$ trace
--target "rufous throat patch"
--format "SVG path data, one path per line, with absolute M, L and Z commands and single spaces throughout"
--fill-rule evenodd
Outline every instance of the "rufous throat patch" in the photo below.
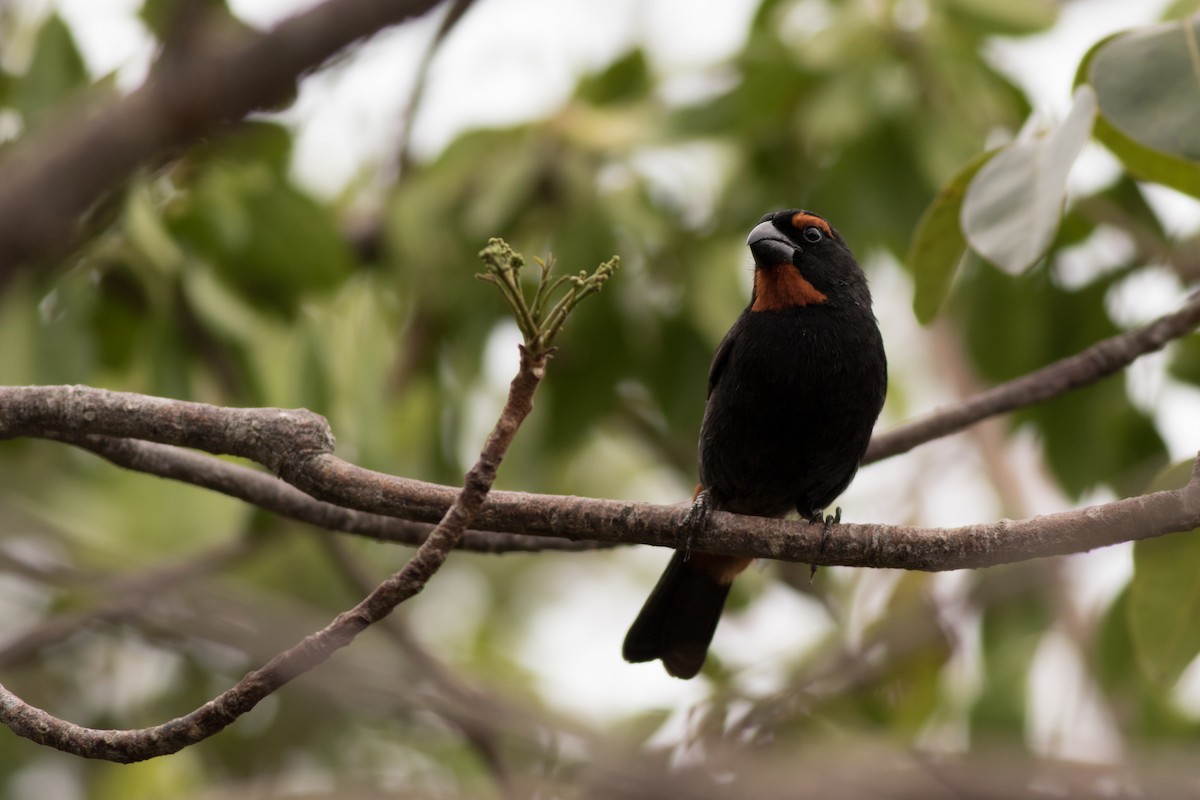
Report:
M 774 311 L 826 302 L 828 298 L 801 275 L 798 269 L 792 264 L 782 264 L 769 267 L 760 267 L 755 270 L 754 281 L 754 289 L 755 297 L 750 311 Z

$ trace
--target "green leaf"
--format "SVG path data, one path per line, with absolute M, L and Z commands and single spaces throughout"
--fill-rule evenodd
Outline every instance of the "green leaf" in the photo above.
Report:
M 38 32 L 32 61 L 28 69 L 16 86 L 14 105 L 23 118 L 27 130 L 37 128 L 45 118 L 47 113 L 84 84 L 88 77 L 87 70 L 68 27 L 58 15 L 51 15 Z
M 1094 88 L 1102 114 L 1116 128 L 1139 143 L 1160 152 L 1190 160 L 1200 160 L 1200 45 L 1200 19 L 1147 28 L 1112 37 L 1099 45 L 1089 57 L 1088 79 Z
M 301 297 L 310 292 L 332 289 L 349 274 L 354 260 L 330 211 L 288 184 L 262 161 L 243 165 L 214 166 L 200 178 L 186 205 L 171 222 L 172 231 L 179 240 L 206 259 L 225 283 L 257 307 L 290 314 Z
M 1091 659 L 1093 666 L 1092 670 L 1101 689 L 1110 695 L 1139 683 L 1136 679 L 1139 674 L 1128 618 L 1129 610 L 1129 588 L 1127 584 L 1104 614 L 1097 627 L 1097 632 L 1092 641 Z
M 262 163 L 278 175 L 286 177 L 292 158 L 292 137 L 288 129 L 280 124 L 257 119 L 239 123 L 236 128 L 210 141 L 202 143 L 189 152 L 187 162 L 191 168 L 202 169 L 215 165 L 233 163 Z
M 224 0 L 203 0 L 199 4 L 193 0 L 145 0 L 140 11 L 139 15 L 148 28 L 160 39 L 164 39 L 171 35 L 175 26 L 182 25 L 189 21 L 193 22 L 200 12 L 210 20 L 219 15 L 222 20 L 234 20 Z M 184 14 L 189 15 L 185 21 Z
M 1130 589 L 1128 584 L 1104 614 L 1093 637 L 1090 658 L 1092 672 L 1110 707 L 1116 710 L 1124 734 L 1131 741 L 1136 738 L 1162 740 L 1166 738 L 1195 737 L 1197 725 L 1173 698 L 1173 686 L 1163 686 L 1144 679 L 1129 623 Z
M 1090 87 L 1082 86 L 1076 89 L 1072 111 L 1056 130 L 1037 139 L 1017 142 L 1002 150 L 983 166 L 968 187 L 962 204 L 961 224 L 971 248 L 1012 275 L 1027 270 L 1046 252 L 1053 240 L 1061 219 L 1067 176 L 1073 163 L 1089 137 L 1096 117 L 1096 98 Z
M 0 107 L 7 107 L 12 105 L 11 95 L 17 83 L 16 79 L 6 71 L 0 68 Z
M 1142 179 L 1162 184 L 1195 197 L 1200 197 L 1200 163 L 1157 150 L 1136 140 L 1118 128 L 1108 120 L 1101 105 L 1093 132 L 1096 138 L 1116 156 L 1131 174 Z M 1092 62 L 1098 53 L 1107 45 L 1124 35 L 1119 33 L 1100 40 L 1083 58 L 1076 72 L 1075 87 L 1090 80 Z
M 913 311 L 922 325 L 931 322 L 948 293 L 958 266 L 966 249 L 966 241 L 959 224 L 962 203 L 967 186 L 974 176 L 997 152 L 993 150 L 979 155 L 968 163 L 939 192 L 922 216 L 910 245 L 905 262 L 914 279 Z
M 578 98 L 595 105 L 609 105 L 637 101 L 647 96 L 653 87 L 652 75 L 644 52 L 636 47 L 597 73 L 585 76 L 580 81 L 576 91 Z
M 865 688 L 862 698 L 865 710 L 901 736 L 915 736 L 937 710 L 941 696 L 943 671 L 951 653 L 950 641 L 943 630 L 936 630 L 922 646 L 902 655 L 896 652 L 878 676 L 877 683 Z M 928 611 L 931 576 L 907 572 L 898 582 L 888 602 L 888 612 L 869 628 L 864 638 L 868 641 L 876 637 L 883 642 L 894 641 L 896 627 L 906 625 L 908 620 L 920 617 Z
M 1058 16 L 1056 4 L 1047 0 L 946 0 L 947 11 L 971 20 L 990 33 L 1004 33 L 1016 35 L 1032 33 L 1043 30 L 1053 25 Z
M 1155 683 L 1165 686 L 1173 685 L 1191 661 L 1200 655 L 1200 582 L 1195 578 L 1200 567 L 1200 528 L 1190 532 L 1141 541 L 1134 544 L 1134 574 L 1131 584 L 1127 619 L 1139 664 L 1144 674 Z M 1173 466 L 1158 477 L 1151 486 L 1152 490 L 1172 489 L 1185 485 L 1191 473 L 1191 461 Z
M 930 202 L 933 191 L 915 160 L 905 132 L 893 126 L 883 125 L 869 136 L 844 149 L 834 163 L 829 165 L 817 182 L 801 200 L 800 204 L 812 208 L 833 221 L 858 252 L 874 247 L 885 247 L 895 253 L 902 253 L 907 248 L 922 211 Z M 783 198 L 791 191 L 777 184 L 790 178 L 805 184 L 814 180 L 807 168 L 785 178 L 779 173 L 789 168 L 782 152 L 772 162 L 761 166 L 771 181 L 765 188 Z M 761 213 L 761 199 L 752 208 Z
M 206 775 L 200 759 L 190 754 L 183 754 L 182 758 L 158 759 L 131 765 L 101 764 L 91 775 L 89 781 L 89 795 L 97 800 L 146 800 L 150 798 L 194 796 L 202 792 Z
M 1060 396 L 1015 415 L 1017 420 L 1034 420 L 1041 434 L 1047 463 L 1065 491 L 1075 499 L 1099 483 L 1105 483 L 1123 495 L 1136 494 L 1166 462 L 1166 447 L 1152 421 L 1128 400 L 1123 374 L 1104 379 L 1093 385 Z M 1096 431 L 1103 431 L 1103 436 L 1096 436 Z
M 1185 18 L 1200 11 L 1200 0 L 1176 0 L 1162 12 L 1162 19 L 1166 20 L 1181 19 Z
M 1110 274 L 1076 290 L 1066 291 L 1054 281 L 1053 270 L 1036 270 L 1015 278 L 987 265 L 966 263 L 953 310 L 963 327 L 974 367 L 987 381 L 1006 381 L 1073 354 L 1119 331 L 1105 313 L 1105 300 L 1119 275 Z M 1165 447 L 1152 421 L 1131 403 L 1125 390 L 1125 375 L 1118 374 L 1013 414 L 1013 425 L 1033 424 L 1041 438 L 1046 461 L 1065 492 L 1074 497 L 1103 482 L 1126 494 L 1138 493 L 1166 461 Z
M 985 677 L 979 696 L 971 710 L 972 739 L 1002 735 L 1020 739 L 1026 730 L 1030 671 L 1038 646 L 1052 622 L 1053 616 L 1046 593 L 1030 591 L 1020 593 L 1007 602 L 983 608 L 980 620 L 980 648 L 981 666 Z M 986 571 L 980 578 L 980 592 L 988 583 L 1028 580 L 1021 575 L 1035 568 L 1030 564 L 1017 564 Z
M 150 187 L 143 181 L 138 181 L 131 189 L 126 197 L 124 216 L 124 229 L 133 248 L 147 259 L 150 264 L 166 273 L 176 273 L 182 268 L 185 257 L 177 242 L 172 238 L 163 220 Z
M 1170 361 L 1169 370 L 1174 377 L 1200 386 L 1200 336 L 1192 335 L 1181 338 L 1170 346 Z
M 115 265 L 107 270 L 99 271 L 96 280 L 97 300 L 91 315 L 93 341 L 99 361 L 106 366 L 114 368 L 126 368 L 130 362 L 145 328 L 145 319 L 150 310 L 150 304 L 144 287 L 134 272 L 127 268 Z
M 1159 151 L 1139 143 L 1111 124 L 1104 116 L 1100 114 L 1095 127 L 1095 135 L 1124 165 L 1135 176 L 1167 186 L 1195 197 L 1200 197 L 1200 162 L 1192 161 Z

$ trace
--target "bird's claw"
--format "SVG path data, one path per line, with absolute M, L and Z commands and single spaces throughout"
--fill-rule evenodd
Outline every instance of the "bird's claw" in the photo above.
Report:
M 832 526 L 841 522 L 842 510 L 840 506 L 835 508 L 835 513 L 824 517 L 822 522 L 822 513 L 819 509 L 808 521 L 812 524 L 823 523 L 821 541 L 817 553 L 824 553 L 830 535 Z M 810 570 L 810 585 L 813 580 L 818 568 L 814 563 Z
M 689 557 L 697 534 L 706 529 L 712 509 L 711 496 L 708 490 L 702 490 L 696 496 L 691 506 L 679 525 L 686 533 L 686 539 L 684 547 L 685 559 Z

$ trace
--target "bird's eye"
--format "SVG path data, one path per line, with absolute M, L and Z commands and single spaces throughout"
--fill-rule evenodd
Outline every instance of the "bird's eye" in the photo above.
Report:
M 813 226 L 809 226 L 803 229 L 802 234 L 805 240 L 811 243 L 815 243 L 821 241 L 824 237 L 824 233 L 817 227 Z

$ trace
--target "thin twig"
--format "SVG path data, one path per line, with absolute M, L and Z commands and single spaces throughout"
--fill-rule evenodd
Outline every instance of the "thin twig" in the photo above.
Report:
M 397 170 L 401 176 L 407 174 L 412 165 L 412 156 L 411 152 L 412 134 L 428 81 L 431 66 L 438 51 L 450 33 L 474 3 L 474 0 L 452 0 L 438 29 L 421 59 L 405 109 L 397 150 Z

